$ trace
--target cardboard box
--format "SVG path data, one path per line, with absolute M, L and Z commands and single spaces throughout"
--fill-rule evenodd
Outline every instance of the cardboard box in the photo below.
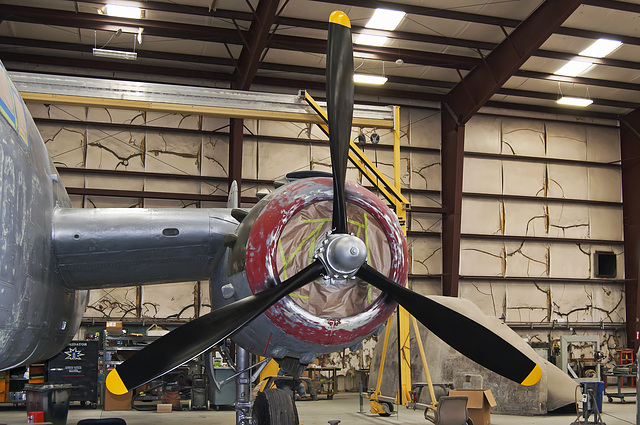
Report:
M 122 321 L 107 321 L 106 324 L 106 330 L 111 331 L 120 331 L 123 329 L 123 325 Z
M 126 411 L 131 410 L 131 401 L 132 393 L 131 391 L 125 394 L 121 395 L 114 395 L 105 388 L 104 411 Z
M 162 327 L 155 324 L 154 324 L 146 330 L 146 332 L 147 336 L 158 337 L 163 336 L 169 333 L 170 332 L 166 329 Z
M 172 411 L 172 404 L 157 404 L 157 413 L 171 413 Z
M 455 389 L 448 391 L 450 396 L 468 396 L 467 408 L 469 412 L 469 416 L 475 425 L 486 425 L 490 424 L 490 409 L 497 405 L 490 389 L 481 390 L 465 389 Z

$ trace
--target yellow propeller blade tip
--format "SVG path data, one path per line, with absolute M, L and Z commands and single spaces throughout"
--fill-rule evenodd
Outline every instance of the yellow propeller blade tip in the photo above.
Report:
M 532 371 L 530 373 L 521 383 L 521 385 L 526 386 L 531 386 L 535 384 L 540 380 L 542 375 L 542 370 L 537 364 Z
M 125 394 L 129 391 L 121 379 L 116 369 L 114 369 L 107 375 L 105 383 L 107 388 L 112 394 L 119 395 Z
M 348 17 L 344 12 L 337 10 L 333 12 L 332 12 L 330 16 L 329 22 L 338 24 L 346 27 L 351 28 L 350 21 Z

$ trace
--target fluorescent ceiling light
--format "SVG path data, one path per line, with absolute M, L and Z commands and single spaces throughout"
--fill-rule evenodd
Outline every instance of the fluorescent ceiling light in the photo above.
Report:
M 110 4 L 105 5 L 105 13 L 110 16 L 135 19 L 139 19 L 143 18 L 143 12 L 139 7 L 129 6 Z
M 367 84 L 380 85 L 386 83 L 387 79 L 386 77 L 373 75 L 363 74 L 354 74 L 354 82 L 357 83 Z
M 383 46 L 388 38 L 384 36 L 373 35 L 367 34 L 359 34 L 355 42 L 357 44 L 367 45 L 374 46 Z
M 556 103 L 563 105 L 565 105 L 585 107 L 593 103 L 593 99 L 571 97 L 563 96 L 563 97 L 557 100 Z
M 397 11 L 385 9 L 377 8 L 372 17 L 365 26 L 367 28 L 372 28 L 384 30 L 393 31 L 399 24 L 405 15 L 406 13 L 402 11 Z
M 137 60 L 137 53 L 135 52 L 123 51 L 104 49 L 93 48 L 93 55 L 99 57 L 113 58 L 118 59 L 133 60 Z
M 594 64 L 592 62 L 575 60 L 572 60 L 566 64 L 561 68 L 554 73 L 554 74 L 574 77 L 584 72 Z
M 586 49 L 579 53 L 582 56 L 587 56 L 600 58 L 608 55 L 614 51 L 623 44 L 621 41 L 606 39 L 599 39 L 592 44 Z
M 582 56 L 597 57 L 599 58 L 607 56 L 622 45 L 621 41 L 606 39 L 599 39 L 593 43 L 586 49 L 579 53 Z M 561 68 L 554 73 L 554 74 L 574 77 L 588 70 L 593 64 L 592 62 L 575 60 L 571 60 Z

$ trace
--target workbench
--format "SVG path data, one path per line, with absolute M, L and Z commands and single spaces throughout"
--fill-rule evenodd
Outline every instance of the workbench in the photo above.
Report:
M 636 389 L 632 387 L 624 387 L 624 381 L 627 379 L 634 381 L 636 377 L 636 373 L 630 368 L 617 368 L 612 372 L 603 372 L 604 388 L 604 394 L 610 403 L 613 402 L 613 398 L 618 398 L 623 403 L 625 403 L 625 397 L 636 397 Z M 616 392 L 608 392 L 609 384 L 609 379 L 615 379 Z M 630 391 L 625 392 L 625 388 Z

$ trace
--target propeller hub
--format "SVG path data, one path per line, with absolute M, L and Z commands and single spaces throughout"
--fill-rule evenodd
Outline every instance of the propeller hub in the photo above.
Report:
M 358 270 L 366 260 L 367 256 L 367 248 L 363 241 L 354 235 L 344 234 L 329 234 L 322 244 L 316 251 L 316 257 L 322 262 L 326 269 L 326 278 L 341 280 L 353 278 Z

